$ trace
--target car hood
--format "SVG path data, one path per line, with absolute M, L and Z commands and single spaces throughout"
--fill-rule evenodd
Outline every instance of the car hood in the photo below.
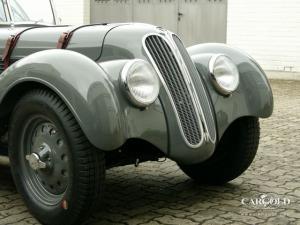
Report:
M 97 60 L 100 56 L 102 49 L 103 42 L 105 37 L 108 32 L 118 26 L 122 26 L 122 24 L 94 24 L 80 27 L 68 26 L 37 27 L 26 31 L 22 34 L 11 56 L 12 59 L 19 59 L 34 53 L 40 51 L 57 48 L 57 44 L 60 37 L 64 32 L 69 32 L 75 29 L 77 30 L 73 34 L 67 47 L 68 50 L 72 50 L 85 55 L 93 60 Z M 14 29 L 8 29 L 6 33 L 9 34 L 14 34 L 19 32 L 22 28 L 16 28 Z M 6 41 L 9 35 L 4 36 L 0 35 L 0 41 Z

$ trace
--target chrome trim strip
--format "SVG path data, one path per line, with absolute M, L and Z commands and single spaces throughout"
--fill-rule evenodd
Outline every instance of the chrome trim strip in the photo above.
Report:
M 193 81 L 191 80 L 191 76 L 187 67 L 182 57 L 172 36 L 174 35 L 178 38 L 180 39 L 177 35 L 171 32 L 167 32 L 168 36 L 169 34 L 174 44 L 174 46 L 178 53 L 178 56 L 181 60 L 182 67 L 183 67 L 186 74 L 185 75 L 185 76 L 189 81 L 191 83 L 191 87 L 193 92 L 191 92 L 193 98 L 195 98 L 198 108 L 199 109 L 201 113 L 200 115 L 204 125 L 204 131 L 206 139 L 206 140 L 208 139 L 213 143 L 215 144 L 216 140 L 216 138 L 214 139 L 211 137 L 208 130 L 206 118 L 205 118 L 203 110 L 198 98 L 197 94 Z M 205 96 L 208 100 L 208 97 L 206 93 L 205 92 Z M 202 82 L 200 82 L 202 86 L 203 90 L 204 88 Z M 211 113 L 213 113 L 211 109 L 210 108 Z M 195 70 L 197 71 L 196 67 Z M 215 124 L 215 121 L 214 122 Z
M 52 8 L 53 19 L 54 25 L 58 25 L 58 22 L 59 20 L 57 16 L 57 12 L 55 6 L 53 2 L 53 0 L 50 0 L 51 10 Z
M 150 33 L 144 36 L 142 41 L 143 47 L 147 54 L 153 66 L 158 74 L 161 81 L 163 85 L 164 86 L 173 108 L 175 112 L 178 125 L 179 125 L 180 131 L 187 145 L 192 148 L 196 148 L 200 147 L 203 143 L 205 141 L 207 141 L 207 134 L 204 133 L 203 124 L 200 116 L 201 114 L 203 118 L 203 112 L 201 107 L 200 106 L 201 111 L 199 111 L 199 108 L 200 104 L 194 88 L 193 83 L 189 77 L 187 69 L 185 66 L 185 64 L 177 47 L 170 33 L 166 32 L 163 32 L 164 35 L 156 33 Z M 196 145 L 190 144 L 188 140 L 186 139 L 185 134 L 182 127 L 181 121 L 178 114 L 174 101 L 166 83 L 161 73 L 149 51 L 147 48 L 146 43 L 146 39 L 150 36 L 158 36 L 165 40 L 169 46 L 176 59 L 178 63 L 182 73 L 185 81 L 187 85 L 188 90 L 191 95 L 191 97 L 195 110 L 196 110 L 198 122 L 201 134 L 201 138 L 200 142 Z M 192 92 L 191 88 L 192 88 L 194 92 Z
M 208 130 L 206 118 L 205 118 L 203 110 L 198 98 L 197 93 L 194 86 L 193 82 L 191 80 L 193 90 L 194 91 L 194 95 L 193 95 L 197 100 L 197 102 L 201 112 L 201 116 L 205 126 L 205 131 L 206 135 L 213 144 L 215 144 L 217 136 L 216 127 L 214 126 L 216 134 L 214 140 L 210 135 L 210 134 Z M 190 73 L 189 72 L 180 53 L 179 54 L 183 62 L 183 65 L 186 71 L 187 75 L 187 76 L 191 81 Z M 169 32 L 171 36 L 174 35 L 179 39 L 180 39 L 175 33 Z M 205 94 L 206 99 L 209 99 L 206 92 L 204 92 Z M 200 82 L 202 86 L 202 87 L 205 91 L 205 87 L 204 87 L 202 82 Z M 213 121 L 215 125 L 216 122 L 214 116 L 213 117 Z M 210 111 L 212 113 L 213 116 L 213 111 L 212 110 L 210 106 L 209 105 Z M 194 65 L 195 68 L 194 68 L 197 72 L 197 69 Z M 174 42 L 176 49 L 177 49 L 175 42 Z M 173 41 L 173 36 L 172 39 Z M 178 51 L 179 53 L 179 50 Z

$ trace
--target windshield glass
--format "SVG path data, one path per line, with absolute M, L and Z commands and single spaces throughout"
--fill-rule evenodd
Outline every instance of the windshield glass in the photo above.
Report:
M 49 0 L 10 0 L 10 6 L 13 19 L 14 22 L 28 22 L 54 24 L 54 18 L 52 9 L 51 4 Z
M 6 18 L 5 14 L 4 7 L 3 3 L 0 1 L 0 22 L 6 22 Z

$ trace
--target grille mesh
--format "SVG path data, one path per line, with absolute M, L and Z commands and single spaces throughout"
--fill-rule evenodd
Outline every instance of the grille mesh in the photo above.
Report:
M 146 38 L 145 43 L 146 47 L 151 55 L 163 78 L 166 84 L 175 105 L 182 128 L 186 139 L 192 145 L 198 145 L 201 141 L 201 130 L 197 115 L 197 112 L 195 108 L 190 94 L 186 83 L 177 61 L 170 47 L 165 40 L 161 37 L 157 35 L 151 35 Z
M 175 42 L 179 50 L 188 69 L 190 74 L 195 74 L 195 76 L 191 76 L 195 85 L 196 91 L 198 92 L 198 96 L 201 103 L 202 108 L 206 122 L 209 134 L 213 141 L 217 140 L 216 139 L 216 131 L 214 118 L 213 116 L 214 114 L 208 98 L 206 92 L 205 88 L 202 81 L 198 74 L 197 70 L 194 65 L 189 55 L 181 41 L 176 35 L 173 35 L 174 42 Z

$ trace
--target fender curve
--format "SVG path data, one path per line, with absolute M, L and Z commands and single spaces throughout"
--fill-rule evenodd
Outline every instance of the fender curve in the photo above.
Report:
M 253 58 L 239 50 L 230 47 L 224 44 L 202 44 L 198 45 L 192 46 L 187 49 L 200 75 L 201 74 L 204 81 L 211 96 L 215 109 L 219 135 L 219 139 L 232 122 L 239 118 L 247 116 L 252 116 L 264 118 L 271 116 L 273 109 L 273 96 L 271 87 L 263 70 Z M 210 59 L 214 54 L 224 54 L 229 56 L 237 66 L 240 74 L 240 83 L 238 89 L 228 97 L 225 97 L 218 93 L 213 86 L 208 67 Z
M 78 53 L 67 50 L 47 50 L 36 53 L 26 57 L 13 64 L 5 71 L 1 74 L 0 81 L 0 100 L 1 104 L 7 94 L 16 86 L 24 82 L 37 82 L 46 86 L 56 93 L 65 103 L 71 111 L 89 140 L 96 147 L 103 150 L 112 150 L 118 148 L 125 142 L 125 138 L 122 132 L 123 131 L 120 112 L 120 107 L 118 99 L 115 95 L 114 88 L 107 75 L 99 65 L 87 57 Z

